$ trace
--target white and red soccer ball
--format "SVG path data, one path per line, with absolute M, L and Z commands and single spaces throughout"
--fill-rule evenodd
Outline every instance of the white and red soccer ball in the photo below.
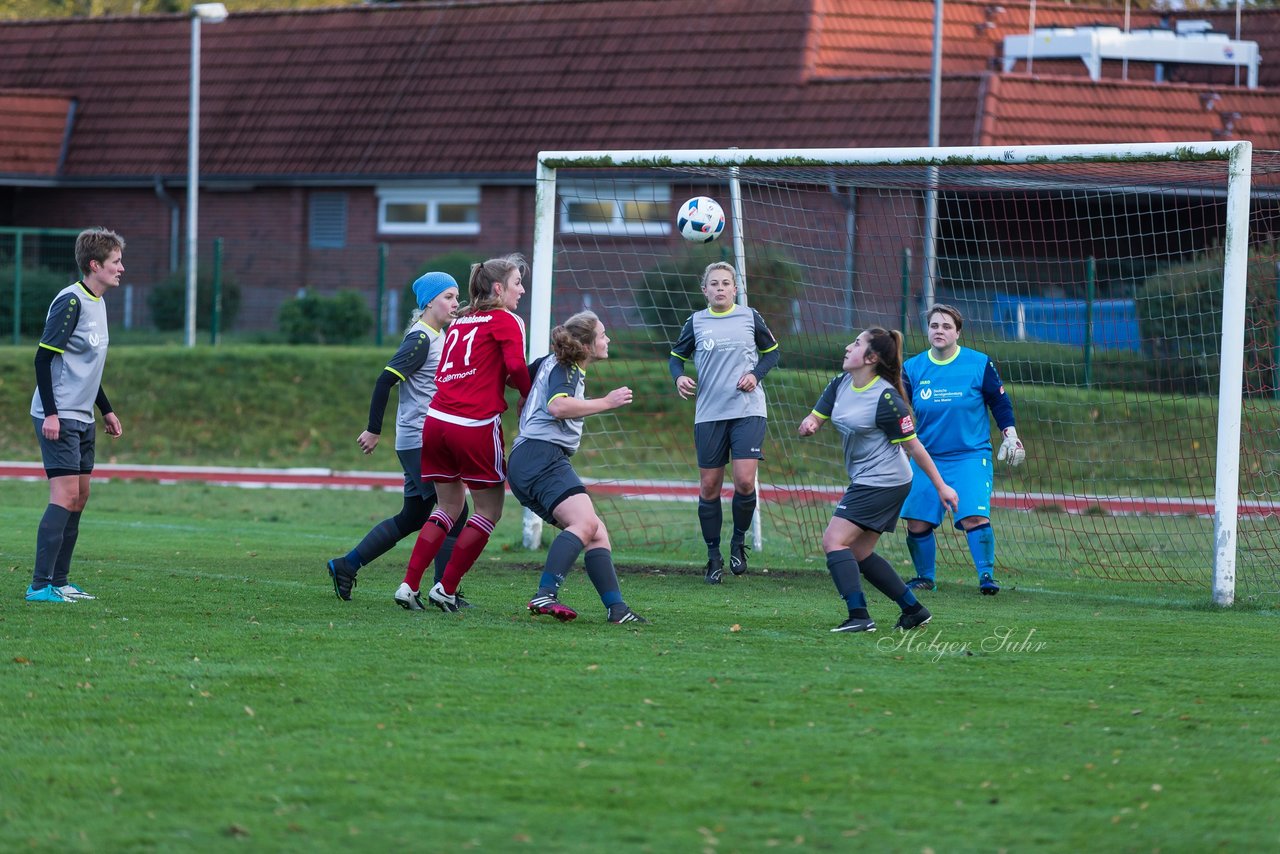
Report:
M 677 227 L 683 237 L 691 242 L 700 243 L 711 242 L 720 236 L 725 226 L 725 215 L 721 206 L 714 200 L 705 196 L 700 196 L 689 199 L 680 206 L 676 221 Z

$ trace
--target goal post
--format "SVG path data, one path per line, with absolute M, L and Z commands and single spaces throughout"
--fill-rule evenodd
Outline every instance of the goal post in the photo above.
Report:
M 756 520 L 767 551 L 812 557 L 844 476 L 834 442 L 796 439 L 794 427 L 838 368 L 844 345 L 869 325 L 903 329 L 910 356 L 928 346 L 920 332 L 926 292 L 965 311 L 961 345 L 989 353 L 1008 387 L 1029 456 L 1021 470 L 994 470 L 993 522 L 999 538 L 998 571 L 1032 587 L 1038 566 L 1124 582 L 1170 581 L 1211 587 L 1214 602 L 1230 606 L 1237 594 L 1242 489 L 1245 494 L 1245 588 L 1250 597 L 1280 594 L 1280 472 L 1266 439 L 1280 424 L 1275 382 L 1280 320 L 1275 284 L 1280 245 L 1262 229 L 1251 243 L 1250 217 L 1272 224 L 1275 214 L 1280 160 L 1270 151 L 1255 159 L 1250 142 L 1228 141 L 1102 145 L 866 149 L 550 151 L 538 154 L 530 304 L 529 357 L 547 353 L 551 326 L 584 307 L 598 311 L 618 346 L 599 374 L 637 387 L 637 397 L 671 393 L 664 362 L 681 320 L 701 305 L 694 270 L 709 259 L 731 260 L 746 278 L 740 297 L 763 313 L 781 344 L 782 362 L 766 380 L 770 424 Z M 666 554 L 701 541 L 689 503 L 698 486 L 691 448 L 662 437 L 692 431 L 692 405 L 676 423 L 657 406 L 641 432 L 606 413 L 588 423 L 580 468 L 616 543 Z M 708 246 L 691 245 L 670 227 L 678 204 L 696 194 L 730 199 L 727 234 Z M 962 579 L 968 555 L 946 522 L 938 531 L 943 574 Z M 909 564 L 899 543 L 882 548 L 900 566 Z M 1270 285 L 1256 281 L 1270 264 Z M 539 535 L 526 524 L 527 544 Z
M 1229 607 L 1235 600 L 1240 444 L 1243 388 L 1243 361 L 1252 157 L 1252 146 L 1246 140 L 1230 147 L 1227 193 L 1227 225 L 1224 231 L 1224 267 L 1221 353 L 1215 486 L 1213 597 L 1216 604 Z

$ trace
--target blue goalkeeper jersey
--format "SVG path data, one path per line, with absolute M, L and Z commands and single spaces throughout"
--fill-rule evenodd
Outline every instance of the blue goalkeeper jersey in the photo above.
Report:
M 936 362 L 930 349 L 907 360 L 903 367 L 903 385 L 914 413 L 918 438 L 933 459 L 954 459 L 978 453 L 990 456 L 992 450 L 990 426 L 987 413 L 989 408 L 1000 430 L 1014 425 L 1013 409 L 993 362 L 984 353 L 959 346 L 957 352 L 945 362 Z

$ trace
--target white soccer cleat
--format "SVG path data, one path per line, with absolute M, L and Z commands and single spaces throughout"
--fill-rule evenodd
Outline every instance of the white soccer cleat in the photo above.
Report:
M 407 610 L 414 611 L 419 611 L 424 610 L 419 591 L 412 590 L 407 582 L 402 582 L 393 597 L 396 603 Z
M 441 610 L 446 613 L 457 612 L 459 608 L 456 596 L 446 593 L 441 583 L 436 583 L 428 592 L 428 599 Z

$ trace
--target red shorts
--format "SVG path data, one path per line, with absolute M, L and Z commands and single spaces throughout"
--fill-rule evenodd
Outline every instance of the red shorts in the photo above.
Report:
M 421 471 L 423 480 L 435 482 L 456 482 L 460 480 L 470 487 L 482 489 L 503 484 L 507 478 L 504 454 L 504 439 L 500 420 L 482 426 L 468 426 L 455 424 L 428 416 L 424 423 Z

